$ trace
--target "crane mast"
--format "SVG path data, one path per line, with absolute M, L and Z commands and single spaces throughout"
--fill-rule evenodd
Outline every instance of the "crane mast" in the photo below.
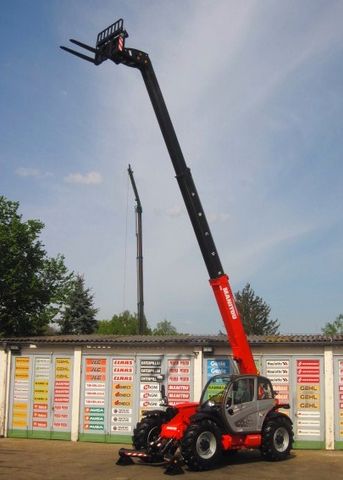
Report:
M 135 208 L 136 218 L 136 228 L 137 262 L 137 305 L 138 327 L 138 332 L 140 335 L 144 334 L 144 306 L 143 283 L 143 262 L 142 219 L 142 207 L 140 199 L 134 177 L 133 172 L 130 165 L 128 167 L 128 172 L 131 183 L 134 193 L 136 204 Z
M 234 296 L 229 283 L 229 278 L 224 272 L 198 193 L 193 180 L 190 168 L 187 166 L 151 62 L 148 54 L 139 50 L 125 47 L 125 39 L 129 36 L 123 27 L 123 20 L 121 19 L 116 22 L 98 34 L 95 48 L 89 46 L 74 39 L 69 40 L 73 43 L 93 53 L 94 57 L 88 56 L 66 47 L 61 47 L 62 49 L 96 65 L 108 59 L 117 64 L 121 64 L 138 69 L 141 73 L 160 127 L 161 131 L 175 171 L 176 177 L 209 275 L 209 281 L 213 290 L 226 330 L 229 343 L 232 349 L 233 357 L 237 364 L 241 373 L 257 374 L 257 372 L 253 357 L 241 319 L 235 303 Z

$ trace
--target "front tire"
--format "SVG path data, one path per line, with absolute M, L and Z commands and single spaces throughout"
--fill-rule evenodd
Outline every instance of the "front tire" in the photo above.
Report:
M 151 417 L 144 417 L 141 421 L 137 423 L 136 427 L 134 430 L 132 439 L 134 448 L 137 450 L 147 449 L 151 442 L 155 441 L 159 436 L 161 431 L 161 427 L 164 422 L 164 418 L 158 415 Z
M 289 456 L 293 443 L 293 430 L 291 422 L 288 417 L 280 415 L 267 421 L 263 427 L 261 451 L 263 457 L 268 460 L 275 461 L 283 460 Z
M 222 455 L 221 438 L 221 432 L 217 425 L 212 420 L 206 419 L 196 424 L 191 424 L 187 429 L 181 443 L 181 453 L 184 461 L 190 470 L 198 471 L 211 469 L 217 465 Z

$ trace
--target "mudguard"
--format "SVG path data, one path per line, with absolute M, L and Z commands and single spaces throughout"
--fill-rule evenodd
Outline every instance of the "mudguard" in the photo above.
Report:
M 165 420 L 163 421 L 168 421 L 172 419 L 178 412 L 178 409 L 174 407 L 169 407 L 165 410 L 158 410 L 144 411 L 143 413 L 143 417 L 151 418 L 156 417 L 161 417 Z

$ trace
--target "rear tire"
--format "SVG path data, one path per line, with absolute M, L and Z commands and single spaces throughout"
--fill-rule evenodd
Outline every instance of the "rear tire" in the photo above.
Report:
M 264 458 L 268 460 L 275 461 L 283 460 L 289 456 L 293 443 L 293 430 L 291 422 L 288 417 L 280 415 L 270 419 L 265 424 L 263 428 L 262 435 L 261 453 Z
M 197 424 L 191 424 L 187 429 L 181 443 L 181 453 L 184 461 L 190 470 L 196 471 L 207 470 L 217 466 L 218 463 L 222 456 L 221 436 L 221 432 L 216 423 L 208 419 L 205 419 Z
M 136 427 L 134 430 L 132 439 L 134 448 L 137 450 L 147 449 L 151 442 L 155 441 L 159 436 L 161 431 L 161 427 L 164 422 L 164 418 L 161 416 L 155 416 L 151 417 L 144 417 L 141 421 L 137 423 Z

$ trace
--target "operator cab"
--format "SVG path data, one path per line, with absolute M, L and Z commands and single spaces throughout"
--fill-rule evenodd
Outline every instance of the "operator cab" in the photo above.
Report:
M 216 416 L 219 414 L 225 426 L 230 433 L 243 433 L 260 432 L 262 428 L 264 420 L 268 412 L 276 405 L 275 394 L 273 390 L 271 382 L 265 377 L 253 375 L 218 375 L 211 378 L 204 388 L 200 402 L 200 411 L 205 412 L 212 411 Z

